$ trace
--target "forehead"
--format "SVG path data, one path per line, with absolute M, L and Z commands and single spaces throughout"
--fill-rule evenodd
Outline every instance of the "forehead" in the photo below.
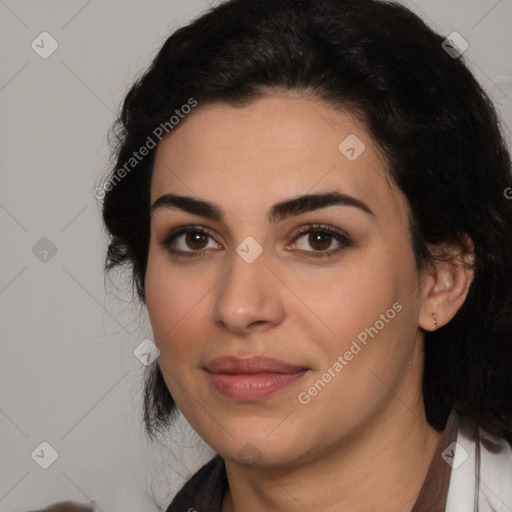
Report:
M 160 194 L 169 193 L 193 195 L 226 205 L 226 209 L 257 204 L 261 207 L 278 199 L 330 189 L 337 189 L 341 192 L 365 199 L 367 203 L 379 203 L 384 210 L 399 212 L 404 208 L 404 202 L 391 183 L 380 150 L 363 125 L 347 112 L 336 110 L 320 101 L 296 94 L 283 94 L 259 99 L 245 107 L 237 107 L 221 103 L 200 106 L 159 144 L 155 160 L 151 188 L 152 203 Z

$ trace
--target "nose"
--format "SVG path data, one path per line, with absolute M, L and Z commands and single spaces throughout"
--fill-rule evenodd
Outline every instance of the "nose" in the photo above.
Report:
M 285 316 L 285 306 L 282 295 L 286 288 L 268 267 L 264 252 L 254 261 L 250 264 L 237 254 L 234 255 L 231 269 L 220 282 L 213 310 L 214 320 L 216 324 L 237 334 L 245 334 L 256 331 L 265 330 L 278 325 L 282 322 Z

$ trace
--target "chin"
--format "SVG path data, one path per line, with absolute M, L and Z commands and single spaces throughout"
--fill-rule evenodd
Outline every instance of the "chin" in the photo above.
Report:
M 283 425 L 281 431 L 279 425 L 282 419 L 275 419 L 257 420 L 253 417 L 248 417 L 246 421 L 239 422 L 226 425 L 227 434 L 221 439 L 213 440 L 210 446 L 223 458 L 245 466 L 276 466 L 289 464 L 297 460 L 298 454 L 298 447 L 302 446 L 303 435 Z

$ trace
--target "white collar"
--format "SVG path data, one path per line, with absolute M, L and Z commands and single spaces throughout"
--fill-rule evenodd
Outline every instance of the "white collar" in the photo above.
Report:
M 512 449 L 510 445 L 505 439 L 499 438 L 481 430 L 480 471 L 480 489 L 478 495 L 478 512 L 512 512 Z M 452 468 L 445 512 L 476 512 L 475 504 L 476 486 L 476 443 L 468 428 L 462 424 L 458 433 L 457 442 L 449 446 L 447 450 L 454 449 L 454 457 L 444 458 L 451 461 Z M 449 450 L 449 455 L 453 454 Z

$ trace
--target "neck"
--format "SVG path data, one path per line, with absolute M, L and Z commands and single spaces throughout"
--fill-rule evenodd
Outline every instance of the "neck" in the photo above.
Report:
M 347 512 L 408 512 L 412 509 L 423 484 L 441 434 L 428 425 L 421 399 L 413 409 L 394 399 L 390 407 L 385 410 L 368 425 L 349 440 L 345 439 L 338 446 L 330 447 L 329 453 L 318 454 L 315 459 L 301 465 L 283 468 L 263 468 L 241 466 L 226 459 L 226 469 L 230 488 L 224 498 L 222 512 L 248 512 L 321 510 L 327 512 L 343 510 Z

